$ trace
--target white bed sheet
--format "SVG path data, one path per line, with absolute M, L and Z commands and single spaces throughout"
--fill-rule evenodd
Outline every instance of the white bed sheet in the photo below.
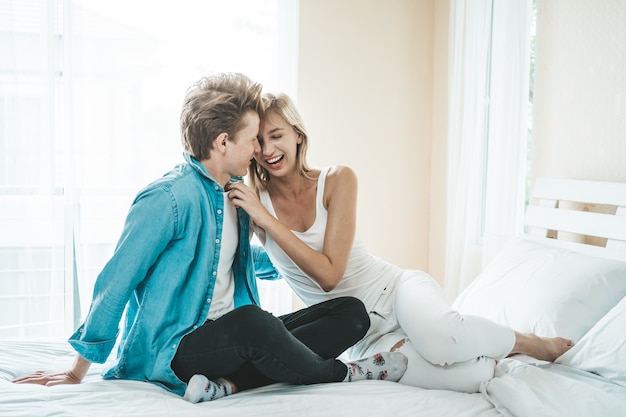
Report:
M 51 387 L 11 383 L 12 378 L 39 370 L 66 370 L 74 361 L 74 350 L 64 341 L 0 341 L 0 416 L 23 417 L 46 416 L 76 416 L 85 417 L 108 416 L 218 416 L 275 417 L 392 416 L 431 417 L 445 415 L 463 417 L 496 417 L 501 415 L 481 394 L 466 394 L 447 391 L 429 391 L 385 381 L 365 381 L 350 383 L 336 383 L 305 386 L 291 386 L 279 384 L 239 393 L 213 402 L 190 404 L 178 396 L 149 383 L 135 381 L 103 380 L 99 375 L 104 365 L 93 365 L 82 384 Z
M 626 389 L 601 377 L 563 365 L 535 366 L 529 358 L 524 362 L 514 358 L 504 360 L 498 366 L 496 378 L 483 384 L 482 393 L 468 394 L 435 390 L 425 390 L 384 381 L 368 381 L 297 386 L 278 384 L 241 393 L 209 403 L 189 404 L 178 396 L 149 383 L 135 381 L 103 380 L 100 375 L 103 365 L 93 365 L 83 383 L 49 388 L 35 385 L 18 385 L 10 382 L 13 378 L 38 370 L 66 370 L 74 360 L 74 350 L 64 341 L 0 341 L 0 416 L 22 417 L 49 416 L 202 416 L 213 415 L 223 417 L 240 416 L 271 417 L 395 416 L 428 417 L 443 416 L 466 417 L 531 417 L 549 416 L 588 417 L 592 416 L 619 417 L 626 415 Z
M 626 388 L 597 375 L 567 366 L 536 361 L 531 358 L 521 357 L 525 360 L 507 359 L 498 364 L 495 378 L 483 384 L 481 390 L 502 415 L 506 417 L 552 417 L 556 416 L 605 417 L 626 417 Z M 540 366 L 532 364 L 540 362 Z

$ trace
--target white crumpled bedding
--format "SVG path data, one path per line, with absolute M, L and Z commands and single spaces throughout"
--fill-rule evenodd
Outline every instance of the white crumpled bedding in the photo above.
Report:
M 241 393 L 209 403 L 189 404 L 178 396 L 149 383 L 136 381 L 104 380 L 99 375 L 104 365 L 93 365 L 83 383 L 49 388 L 35 385 L 18 385 L 10 382 L 13 378 L 38 370 L 64 370 L 74 361 L 74 351 L 65 341 L 0 341 L 0 416 L 39 416 L 208 416 L 284 417 L 383 416 L 432 417 L 436 416 L 479 417 L 514 416 L 518 417 L 559 416 L 626 416 L 626 389 L 596 376 L 561 365 L 553 365 L 544 369 L 511 358 L 499 363 L 496 378 L 483 384 L 483 393 L 470 394 L 435 390 L 425 390 L 384 381 L 368 381 L 300 386 L 274 385 Z

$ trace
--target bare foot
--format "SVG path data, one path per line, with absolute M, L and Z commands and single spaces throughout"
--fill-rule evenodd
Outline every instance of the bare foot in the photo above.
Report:
M 554 337 L 550 338 L 546 337 L 541 337 L 534 334 L 524 334 L 516 332 L 516 338 L 515 345 L 511 353 L 512 354 L 525 354 L 540 360 L 543 360 L 552 362 L 568 350 L 573 346 L 573 341 L 559 337 Z
M 399 341 L 394 345 L 391 347 L 390 351 L 393 352 L 401 348 L 407 341 L 407 339 L 405 338 Z

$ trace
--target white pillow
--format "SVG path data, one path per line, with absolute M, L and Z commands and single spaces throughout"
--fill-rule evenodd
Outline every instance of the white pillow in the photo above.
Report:
M 560 336 L 577 341 L 600 319 L 626 295 L 626 263 L 586 255 L 520 238 L 516 238 L 507 244 L 486 268 L 459 296 L 452 306 L 461 313 L 482 316 L 511 327 L 519 332 L 530 332 L 543 336 Z
M 625 335 L 626 325 L 626 298 L 624 298 L 603 317 L 574 347 L 558 358 L 555 362 L 598 374 L 616 383 L 626 387 L 626 339 Z

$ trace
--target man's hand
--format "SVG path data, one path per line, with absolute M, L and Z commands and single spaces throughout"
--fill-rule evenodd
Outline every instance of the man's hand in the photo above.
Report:
M 28 383 L 33 384 L 37 384 L 47 386 L 52 386 L 64 384 L 79 384 L 83 379 L 91 365 L 91 363 L 78 354 L 74 363 L 71 369 L 61 372 L 37 371 L 29 375 L 14 379 L 12 382 L 20 384 Z
M 19 384 L 36 384 L 48 386 L 53 386 L 63 384 L 78 384 L 82 381 L 70 370 L 62 372 L 37 371 L 29 375 L 14 379 L 12 382 Z

